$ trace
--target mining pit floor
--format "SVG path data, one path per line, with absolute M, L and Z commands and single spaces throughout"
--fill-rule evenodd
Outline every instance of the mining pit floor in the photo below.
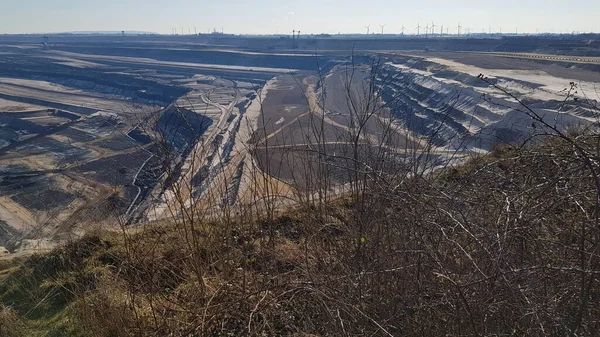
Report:
M 498 144 L 519 142 L 537 132 L 516 101 L 483 81 L 480 74 L 562 128 L 597 125 L 599 119 L 600 65 L 590 43 L 585 55 L 555 55 L 542 48 L 534 49 L 517 44 L 512 50 L 498 41 L 436 41 L 408 40 L 380 41 L 379 47 L 370 47 L 373 41 L 360 41 L 352 64 L 343 49 L 346 40 L 302 42 L 297 51 L 278 40 L 206 40 L 138 38 L 126 41 L 104 37 L 86 40 L 58 36 L 47 48 L 31 37 L 0 37 L 0 244 L 12 253 L 51 248 L 53 244 L 85 232 L 91 226 L 115 227 L 170 219 L 191 208 L 215 215 L 227 208 L 265 203 L 269 197 L 278 199 L 287 206 L 300 194 L 311 194 L 319 182 L 314 175 L 326 161 L 332 193 L 341 193 L 356 159 L 369 162 L 374 154 L 385 152 L 391 162 L 401 161 L 433 144 L 429 152 L 439 160 L 460 160 L 475 154 L 487 152 Z M 311 47 L 323 45 L 320 53 L 310 52 Z M 382 170 L 395 170 L 391 163 Z M 420 46 L 438 46 L 424 51 Z

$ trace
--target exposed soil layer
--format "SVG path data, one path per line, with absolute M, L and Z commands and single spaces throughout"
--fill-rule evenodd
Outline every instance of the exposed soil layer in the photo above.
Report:
M 388 104 L 393 116 L 409 131 L 430 141 L 437 146 L 463 150 L 488 151 L 498 144 L 512 144 L 538 135 L 539 123 L 533 123 L 527 112 L 528 108 L 562 130 L 572 126 L 591 125 L 600 115 L 598 104 L 600 100 L 594 90 L 600 83 L 600 77 L 590 71 L 564 68 L 537 62 L 483 55 L 471 56 L 461 54 L 430 54 L 424 53 L 414 57 L 403 56 L 384 59 L 381 73 L 377 78 L 377 84 L 382 93 L 383 100 Z M 578 76 L 583 73 L 581 81 L 574 81 L 572 76 Z M 522 104 L 518 103 L 509 94 L 520 100 Z M 516 69 L 510 68 L 513 63 Z M 496 58 L 501 62 L 495 63 Z
M 87 163 L 78 167 L 77 169 L 93 179 L 114 186 L 122 186 L 130 184 L 137 172 L 139 168 L 150 156 L 147 151 L 141 150 L 136 151 L 136 152 L 106 157 Z
M 104 139 L 95 143 L 95 145 L 108 149 L 115 151 L 119 151 L 131 149 L 137 146 L 143 145 L 125 135 L 119 134 L 112 137 Z
M 0 246 L 5 247 L 14 237 L 18 235 L 18 232 L 16 231 L 5 222 L 1 220 L 0 221 Z
M 164 111 L 157 124 L 157 130 L 172 147 L 178 151 L 183 151 L 197 140 L 208 128 L 212 123 L 212 119 L 184 108 L 177 108 L 173 107 Z
M 75 197 L 73 194 L 62 191 L 57 188 L 53 179 L 47 175 L 43 174 L 30 174 L 25 172 L 21 175 L 0 176 L 0 196 L 9 196 L 11 199 L 27 209 L 34 211 L 48 211 L 58 207 L 67 206 Z
M 61 135 L 65 136 L 69 138 L 74 142 L 87 142 L 92 141 L 98 138 L 98 137 L 90 133 L 79 130 L 72 127 L 71 127 L 56 133 L 57 135 Z
M 132 93 L 141 100 L 169 102 L 186 93 L 187 89 L 180 87 L 149 80 L 135 78 L 125 74 L 116 73 L 94 68 L 82 69 L 62 65 L 40 57 L 25 55 L 14 56 L 6 55 L 0 58 L 0 76 L 34 79 L 38 78 L 49 79 L 58 82 L 73 84 L 73 80 L 81 81 L 76 83 L 90 83 L 97 85 L 105 86 Z M 26 103 L 37 104 L 48 107 L 49 102 L 28 98 L 13 97 L 6 95 L 0 95 L 0 97 Z M 53 103 L 51 107 L 66 110 L 88 114 L 95 113 L 94 109 L 79 109 L 63 104 Z
M 575 81 L 588 81 L 592 82 L 599 81 L 600 77 L 600 63 L 596 65 L 592 64 L 581 64 L 528 59 L 513 58 L 498 56 L 491 54 L 456 52 L 410 52 L 410 55 L 414 55 L 422 57 L 437 57 L 456 61 L 462 63 L 486 69 L 525 70 L 539 69 L 553 76 L 568 79 Z

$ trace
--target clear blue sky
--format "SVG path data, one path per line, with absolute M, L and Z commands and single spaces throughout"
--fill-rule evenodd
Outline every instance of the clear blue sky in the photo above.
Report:
M 381 32 L 380 24 L 386 24 L 385 33 L 398 33 L 404 24 L 407 33 L 413 33 L 418 21 L 424 26 L 433 22 L 438 26 L 444 25 L 454 32 L 458 23 L 474 32 L 488 31 L 491 26 L 492 31 L 514 32 L 517 26 L 520 32 L 543 32 L 600 31 L 600 0 L 504 0 L 500 1 L 462 0 L 305 0 L 298 1 L 274 0 L 243 1 L 239 0 L 122 0 L 0 0 L 0 33 L 37 33 L 79 31 L 149 31 L 167 34 L 176 26 L 180 33 L 183 26 L 186 33 L 196 27 L 200 33 L 222 28 L 228 33 L 268 34 L 273 33 L 288 33 L 295 29 L 307 33 L 361 33 L 366 31 L 365 26 L 371 24 L 371 31 Z

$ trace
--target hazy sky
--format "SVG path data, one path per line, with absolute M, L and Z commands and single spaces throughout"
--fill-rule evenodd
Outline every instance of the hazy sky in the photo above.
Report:
M 365 26 L 371 24 L 371 31 L 381 32 L 380 24 L 386 24 L 385 33 L 398 33 L 404 24 L 407 33 L 413 33 L 419 21 L 423 27 L 433 21 L 438 26 L 451 27 L 449 32 L 455 32 L 458 23 L 474 32 L 491 31 L 515 32 L 517 26 L 520 32 L 543 32 L 600 31 L 600 0 L 504 0 L 500 1 L 468 0 L 312 0 L 291 1 L 273 0 L 242 1 L 238 0 L 54 0 L 0 0 L 0 33 L 34 33 L 80 31 L 118 31 L 125 30 L 148 31 L 167 34 L 176 26 L 180 34 L 182 26 L 186 34 L 196 26 L 199 32 L 223 28 L 225 33 L 245 33 L 249 34 L 288 33 L 295 29 L 307 33 L 361 33 L 366 31 Z

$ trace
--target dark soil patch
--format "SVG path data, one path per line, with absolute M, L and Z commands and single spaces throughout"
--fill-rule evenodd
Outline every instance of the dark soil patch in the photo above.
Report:
M 203 115 L 181 108 L 180 109 L 172 108 L 166 110 L 160 118 L 157 127 L 159 131 L 172 147 L 178 151 L 184 151 L 198 140 L 212 123 L 212 119 Z
M 12 152 L 24 157 L 49 153 L 57 157 L 61 165 L 70 165 L 84 160 L 90 158 L 90 151 L 74 146 L 70 144 L 52 139 L 48 137 L 42 137 L 26 145 L 20 146 Z
M 18 114 L 0 114 L 0 124 L 5 125 L 0 128 L 16 131 L 25 131 L 31 134 L 37 134 L 45 132 L 49 129 L 27 120 L 23 120 L 19 118 Z
M 75 142 L 88 142 L 97 139 L 97 136 L 94 135 L 89 133 L 72 128 L 68 128 L 66 129 L 61 131 L 55 134 L 65 136 L 69 138 Z
M 88 132 L 104 134 L 109 134 L 114 131 L 114 129 L 119 127 L 123 123 L 118 119 L 113 117 L 105 116 L 94 116 L 94 117 L 86 119 L 79 124 L 82 128 L 87 130 Z
M 137 143 L 137 142 L 130 138 L 125 135 L 120 134 L 115 137 L 104 139 L 95 143 L 97 145 L 101 147 L 116 151 L 126 150 L 142 145 Z
M 109 157 L 105 157 L 85 164 L 78 167 L 78 171 L 82 171 L 90 174 L 86 175 L 97 181 L 118 186 L 124 186 L 130 184 L 140 167 L 150 156 L 147 152 L 141 150 L 136 152 L 128 154 L 122 154 Z
M 43 173 L 31 172 L 24 172 L 20 175 L 0 176 L 0 196 L 10 196 L 10 198 L 25 208 L 30 210 L 41 211 L 45 211 L 53 209 L 57 207 L 65 206 L 75 199 L 75 195 L 59 190 L 55 187 L 55 181 Z
M 55 208 L 67 205 L 75 199 L 74 195 L 69 193 L 44 186 L 42 189 L 32 189 L 15 195 L 10 198 L 24 207 L 30 210 L 43 211 L 51 210 Z
M 6 247 L 7 243 L 13 239 L 18 233 L 15 229 L 10 226 L 5 222 L 1 220 L 0 221 L 0 246 Z
M 128 136 L 132 138 L 138 142 L 142 144 L 148 144 L 151 142 L 151 138 L 146 134 L 138 127 L 135 128 L 129 132 Z

